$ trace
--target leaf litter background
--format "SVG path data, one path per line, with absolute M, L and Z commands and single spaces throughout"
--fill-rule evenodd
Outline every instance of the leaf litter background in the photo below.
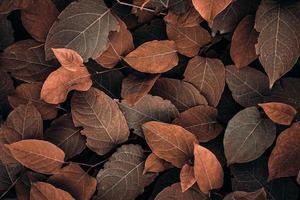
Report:
M 92 199 L 127 200 L 139 199 L 218 200 L 248 199 L 255 200 L 295 200 L 299 199 L 300 165 L 300 126 L 299 122 L 300 96 L 299 62 L 300 48 L 300 2 L 296 0 L 200 0 L 106 0 L 0 0 L 0 7 L 0 166 L 0 199 L 39 200 L 45 199 L 84 200 Z

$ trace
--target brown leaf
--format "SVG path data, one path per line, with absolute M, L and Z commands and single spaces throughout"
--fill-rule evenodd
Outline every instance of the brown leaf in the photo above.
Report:
M 33 40 L 27 39 L 29 40 L 22 40 L 17 42 L 5 49 L 3 53 L 0 54 L 0 66 L 6 71 L 10 72 L 13 77 L 20 80 L 27 82 L 35 82 L 44 81 L 51 72 L 57 69 L 57 63 L 53 61 L 45 61 L 44 49 L 44 45 Z
M 248 15 L 240 22 L 234 32 L 232 37 L 232 41 L 230 51 L 231 58 L 232 58 L 237 68 L 241 68 L 246 66 L 252 62 L 258 57 L 256 54 L 255 48 L 255 44 L 257 43 L 258 34 L 254 28 L 255 18 L 254 16 L 250 15 Z
M 227 159 L 227 164 L 239 163 L 243 163 L 251 161 L 256 159 L 262 155 L 266 149 L 271 146 L 276 137 L 276 127 L 271 120 L 263 118 L 257 108 L 253 106 L 254 107 L 249 107 L 237 113 L 229 122 L 226 129 L 223 142 L 224 144 L 225 155 Z
M 11 112 L 7 118 L 6 122 L 6 126 L 14 130 L 18 135 L 18 142 L 19 140 L 28 139 L 42 139 L 43 135 L 43 121 L 40 114 L 33 104 L 27 104 L 25 105 L 21 105 L 16 108 Z
M 253 192 L 235 191 L 225 196 L 224 200 L 267 200 L 267 195 L 263 187 L 260 189 Z
M 96 153 L 101 155 L 105 154 L 115 147 L 119 144 L 125 142 L 129 135 L 129 130 L 124 116 L 118 106 L 116 102 L 104 93 L 96 88 L 92 88 L 86 92 L 75 92 L 72 98 L 71 103 L 71 110 L 74 123 L 76 127 L 81 127 L 85 128 L 80 132 L 87 137 L 87 146 Z
M 120 27 L 119 31 L 115 31 L 110 33 L 108 39 L 109 40 L 108 45 L 108 49 L 105 51 L 96 59 L 97 63 L 101 64 L 104 67 L 108 68 L 112 68 L 121 60 L 121 56 L 125 55 L 132 51 L 134 48 L 133 39 L 131 34 L 128 30 L 126 25 L 122 20 L 118 18 L 118 21 L 120 25 Z
M 196 179 L 194 173 L 194 167 L 189 165 L 190 164 L 185 164 L 182 168 L 180 173 L 180 177 L 181 185 L 182 192 L 184 192 L 186 191 L 194 185 L 195 182 L 196 184 Z
M 153 40 L 155 41 L 146 42 L 141 45 L 136 49 L 130 53 L 125 57 L 125 61 L 132 67 L 136 70 L 147 73 L 162 73 L 168 71 L 174 67 L 178 64 L 178 56 L 176 52 L 176 46 L 174 41 L 165 40 L 161 41 Z
M 251 14 L 255 14 L 255 13 L 260 2 L 260 0 L 250 0 L 252 1 L 246 0 L 239 0 L 235 1 L 231 1 L 233 2 L 224 10 L 215 17 L 213 21 L 212 30 L 213 34 L 216 34 L 218 31 L 221 34 L 232 32 L 233 32 L 236 27 L 241 20 L 246 16 Z
M 159 96 L 165 99 L 169 100 L 175 105 L 177 109 L 181 112 L 198 105 L 207 105 L 207 101 L 206 100 L 192 84 L 180 80 L 165 78 L 161 78 L 159 79 L 158 79 L 150 92 L 153 95 Z
M 0 3 L 0 14 L 5 14 L 9 13 L 14 10 L 23 9 L 29 6 L 33 1 L 34 0 L 13 0 L 15 1 L 7 0 L 2 0 Z
M 215 189 L 221 188 L 223 185 L 223 179 L 224 175 L 223 170 L 221 165 L 213 153 L 209 150 L 199 145 L 195 144 L 194 149 L 194 154 L 195 158 L 194 163 L 194 172 L 197 183 L 200 189 L 203 193 L 208 194 L 210 190 Z
M 24 83 L 18 86 L 17 87 L 15 93 L 14 92 L 11 96 L 7 96 L 10 104 L 13 108 L 19 107 L 17 106 L 22 105 L 30 103 L 36 107 L 40 113 L 43 119 L 43 120 L 47 120 L 54 119 L 57 115 L 57 106 L 55 105 L 49 104 L 40 99 L 40 94 L 42 87 L 43 83 Z
M 259 59 L 269 77 L 269 86 L 272 87 L 276 80 L 277 80 L 289 71 L 294 66 L 298 59 L 300 51 L 300 2 L 296 1 L 295 3 L 291 4 L 280 3 L 275 1 L 262 0 L 256 13 L 255 28 L 259 32 L 258 42 L 256 48 L 256 53 L 259 55 Z
M 278 136 L 275 147 L 273 149 L 268 162 L 269 175 L 268 179 L 269 181 L 275 179 L 282 177 L 297 176 L 300 169 L 300 145 L 299 147 L 300 141 L 300 133 L 299 135 L 300 127 L 300 122 L 295 123 L 289 128 L 285 130 Z
M 191 83 L 205 96 L 207 100 L 209 105 L 216 107 L 219 102 L 225 86 L 225 69 L 223 63 L 219 59 L 203 58 L 205 57 L 196 56 L 190 60 L 184 74 L 184 80 Z
M 72 90 L 83 91 L 87 91 L 92 85 L 92 81 L 90 75 L 88 71 L 82 62 L 78 63 L 73 63 L 82 60 L 78 53 L 70 49 L 53 49 L 58 58 L 62 65 L 60 68 L 50 74 L 47 79 L 44 83 L 41 92 L 41 99 L 48 103 L 52 104 L 56 104 L 61 103 L 65 101 L 68 93 Z M 64 64 L 67 64 L 65 68 Z
M 94 177 L 90 176 L 84 171 L 81 168 L 78 164 L 77 164 L 72 163 L 67 166 L 63 168 L 57 173 L 51 176 L 48 180 L 51 184 L 68 192 L 78 200 L 88 200 L 92 197 L 96 190 L 97 181 Z
M 297 177 L 297 182 L 300 186 L 300 170 Z
M 33 0 L 31 4 L 25 8 L 21 10 L 21 17 L 22 23 L 24 27 L 31 36 L 36 40 L 40 42 L 45 42 L 48 33 L 52 25 L 56 19 L 59 14 L 59 12 L 56 7 L 51 0 Z
M 105 163 L 104 168 L 100 170 L 97 176 L 98 185 L 97 187 L 98 193 L 95 199 L 108 200 L 118 199 L 127 200 L 131 200 L 136 198 L 139 194 L 143 193 L 145 187 L 149 185 L 153 181 L 157 174 L 149 174 L 143 175 L 145 159 L 144 153 L 142 148 L 137 145 L 130 144 L 128 145 L 123 145 L 110 157 L 109 161 Z
M 179 27 L 194 27 L 199 25 L 203 20 L 202 18 L 196 10 L 192 7 L 188 10 L 188 11 L 182 14 L 177 14 L 171 11 L 167 13 L 169 14 L 163 18 L 168 24 L 175 25 Z
M 63 151 L 56 146 L 51 143 L 41 140 L 30 139 L 26 140 L 19 141 L 8 145 L 5 145 L 9 150 L 13 157 L 23 165 L 28 168 L 40 173 L 48 174 L 52 174 L 57 172 L 61 167 L 64 162 L 64 157 L 65 155 Z
M 274 102 L 270 102 L 268 103 L 258 104 L 259 106 L 263 108 L 264 111 L 271 120 L 276 123 L 283 125 L 290 125 L 292 122 L 297 113 L 297 111 L 291 106 L 287 104 L 283 103 Z
M 264 101 L 265 96 L 267 96 L 269 92 L 268 84 L 268 80 L 267 76 L 260 71 L 249 67 L 244 67 L 238 71 L 237 66 L 231 65 L 226 67 L 226 82 L 230 90 L 235 101 L 244 107 L 254 106 Z
M 187 130 L 194 134 L 200 142 L 207 142 L 215 138 L 223 131 L 223 126 L 218 123 L 217 119 L 218 113 L 217 109 L 214 108 L 209 106 L 204 105 L 200 105 L 189 109 L 179 114 L 178 118 L 176 118 L 173 122 L 173 123 L 183 127 Z
M 161 159 L 153 153 L 151 153 L 147 158 L 145 162 L 145 164 L 143 174 L 149 173 L 150 172 L 157 173 L 162 172 L 172 167 L 171 163 L 168 162 L 162 159 Z
M 148 94 L 148 93 L 151 89 L 160 75 L 159 74 L 153 75 L 151 74 L 146 77 L 142 78 L 132 75 L 127 76 L 122 82 L 122 88 L 121 95 L 122 97 L 129 105 L 133 105 L 139 102 L 144 96 Z
M 169 39 L 174 41 L 176 45 L 176 47 L 179 53 L 188 57 L 192 57 L 197 55 L 201 47 L 211 42 L 211 37 L 207 30 L 206 30 L 199 25 L 191 27 L 182 27 L 175 25 L 167 23 L 166 31 Z
M 163 123 L 161 122 L 151 121 L 143 124 L 143 129 L 146 141 L 149 146 L 154 154 L 155 154 L 160 158 L 171 163 L 176 167 L 181 168 L 184 164 L 188 163 L 193 156 L 193 144 L 198 142 L 195 136 L 191 133 L 180 126 Z
M 33 184 L 32 185 L 30 193 L 30 200 L 75 200 L 69 193 L 65 191 L 55 187 L 48 183 L 42 182 L 38 182 Z
M 1 195 L 11 187 L 11 185 L 13 185 L 15 181 L 17 181 L 19 173 L 22 169 L 22 168 L 19 164 L 15 164 L 5 165 L 0 162 L 0 193 Z
M 16 142 L 20 140 L 20 135 L 14 130 L 4 125 L 2 125 L 0 129 L 0 150 L 1 154 L 0 155 L 0 163 L 2 163 L 4 165 L 8 165 L 17 164 L 18 162 L 14 159 L 9 151 L 5 145 L 6 144 L 10 144 Z
M 164 100 L 160 97 L 148 95 L 145 95 L 136 105 L 132 106 L 128 105 L 127 103 L 128 102 L 123 100 L 119 105 L 127 121 L 127 123 L 130 129 L 133 129 L 133 133 L 134 133 L 142 137 L 144 137 L 143 133 L 142 132 L 142 124 L 143 124 L 149 121 L 159 121 L 167 123 L 169 123 L 177 117 L 179 113 L 175 106 L 169 101 L 168 100 Z
M 51 127 L 49 127 L 46 131 L 44 135 L 44 139 L 54 144 L 65 152 L 65 158 L 66 160 L 75 156 L 81 153 L 85 148 L 86 147 L 85 142 L 86 142 L 84 137 L 80 133 L 81 129 L 80 128 L 76 128 L 73 123 L 72 118 L 70 115 L 66 114 L 67 115 L 63 115 L 56 119 L 51 123 Z
M 206 21 L 211 25 L 212 25 L 213 19 L 220 13 L 230 4 L 232 0 L 192 0 L 193 4 L 195 8 Z
M 106 5 L 104 1 L 86 0 L 78 0 L 64 9 L 60 14 L 57 21 L 52 26 L 47 37 L 45 45 L 45 52 L 47 60 L 55 58 L 51 49 L 54 48 L 67 48 L 75 51 L 83 58 L 84 62 L 87 62 L 89 58 L 95 59 L 99 57 L 107 48 L 108 36 L 110 31 L 115 31 L 119 30 L 119 25 L 116 18 L 112 14 L 110 9 Z
M 182 192 L 180 183 L 174 183 L 174 184 L 168 187 L 167 187 L 158 194 L 155 198 L 155 200 L 171 200 L 169 199 L 176 200 L 208 200 L 209 198 L 204 194 L 199 191 L 199 189 L 194 187 L 184 192 Z
M 8 95 L 12 94 L 14 92 L 14 88 L 13 81 L 7 73 L 0 70 L 0 78 L 1 76 L 0 83 L 0 104 L 6 101 Z

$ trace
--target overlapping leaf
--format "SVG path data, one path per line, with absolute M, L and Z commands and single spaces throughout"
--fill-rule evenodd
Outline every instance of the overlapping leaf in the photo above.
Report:
M 52 185 L 48 183 L 42 182 L 37 182 L 32 185 L 30 193 L 30 199 L 33 200 L 46 200 L 50 199 L 61 200 L 75 200 L 69 193 L 65 191 L 55 187 Z
M 147 158 L 145 162 L 145 164 L 143 174 L 145 174 L 149 172 L 160 173 L 158 172 L 163 172 L 163 171 L 168 169 L 172 167 L 172 165 L 168 162 L 160 158 L 153 153 L 151 153 Z
M 263 187 L 262 189 L 256 190 L 258 191 L 250 192 L 236 191 L 229 194 L 223 199 L 225 200 L 245 200 L 243 199 L 252 200 L 266 200 L 267 198 L 266 192 L 265 191 Z

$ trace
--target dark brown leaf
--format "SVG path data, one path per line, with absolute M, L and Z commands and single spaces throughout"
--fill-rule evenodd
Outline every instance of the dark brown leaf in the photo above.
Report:
M 173 122 L 173 123 L 181 126 L 195 135 L 200 142 L 207 142 L 213 139 L 219 135 L 222 131 L 223 129 L 222 125 L 218 124 L 217 117 L 218 113 L 216 109 L 212 107 L 204 105 L 200 105 L 189 109 L 181 113 L 180 114 Z
M 77 164 L 72 163 L 67 166 L 63 168 L 57 173 L 51 176 L 48 180 L 48 182 L 59 188 L 60 188 L 68 192 L 78 200 L 87 200 L 91 199 L 92 195 L 95 193 L 96 189 L 97 182 L 95 178 L 90 176 L 84 171 L 81 168 L 78 164 Z
M 259 59 L 269 77 L 269 86 L 272 87 L 276 80 L 277 80 L 289 71 L 296 64 L 300 51 L 300 2 L 297 1 L 292 4 L 282 2 L 278 2 L 270 0 L 262 0 L 256 13 L 255 28 L 259 33 L 258 42 L 256 48 L 256 52 L 259 56 Z
M 19 172 L 21 171 L 22 167 L 18 164 L 3 165 L 0 161 L 0 195 L 8 189 L 17 181 Z
M 42 182 L 38 182 L 33 184 L 32 185 L 30 193 L 30 200 L 49 200 L 53 199 L 58 200 L 75 200 L 69 193 L 65 191 L 55 187 L 48 183 Z
M 76 127 L 81 127 L 85 128 L 80 132 L 87 137 L 87 146 L 92 150 L 101 155 L 102 155 L 108 152 L 119 144 L 125 142 L 127 139 L 129 134 L 129 130 L 124 116 L 120 110 L 116 102 L 104 93 L 96 88 L 92 88 L 86 92 L 75 92 L 72 98 L 71 104 L 73 121 Z
M 132 106 L 128 105 L 127 102 L 123 100 L 119 105 L 127 121 L 127 123 L 130 129 L 133 129 L 133 133 L 134 133 L 144 138 L 142 131 L 142 125 L 149 121 L 159 121 L 169 123 L 177 117 L 179 113 L 175 106 L 168 100 L 164 100 L 160 97 L 148 95 L 145 95 L 136 105 Z
M 51 143 L 41 140 L 27 139 L 29 140 L 24 140 L 20 141 L 7 145 L 5 145 L 9 150 L 13 157 L 23 165 L 28 168 L 40 173 L 48 174 L 52 174 L 58 172 L 64 162 L 65 155 L 63 151 L 56 146 Z
M 5 70 L 11 73 L 14 78 L 27 82 L 35 82 L 44 81 L 51 72 L 57 69 L 57 63 L 52 61 L 50 62 L 45 61 L 44 50 L 44 45 L 37 42 L 33 40 L 23 40 L 18 42 L 17 42 L 7 48 L 6 48 L 4 52 L 0 54 L 0 66 Z
M 168 71 L 174 67 L 178 64 L 178 57 L 175 43 L 174 41 L 166 40 L 161 41 L 153 40 L 155 41 L 146 42 L 130 53 L 125 57 L 125 61 L 132 67 L 136 70 L 147 73 L 151 73 L 155 74 L 158 73 L 162 73 Z
M 219 59 L 203 58 L 205 57 L 196 56 L 190 60 L 184 74 L 184 80 L 193 84 L 200 92 L 202 94 L 207 98 L 208 104 L 215 107 L 219 102 L 225 86 L 225 69 L 223 63 Z
M 7 0 L 2 0 L 0 3 L 0 14 L 5 14 L 9 13 L 14 10 L 23 9 L 29 6 L 33 1 L 34 0 L 13 0 L 15 1 Z
M 122 82 L 122 88 L 121 95 L 124 100 L 130 105 L 133 105 L 139 102 L 144 96 L 148 94 L 148 93 L 151 89 L 160 75 L 156 74 L 158 75 L 148 75 L 148 76 L 144 78 L 140 78 L 136 76 L 132 75 L 127 76 Z
M 262 188 L 258 190 L 253 192 L 249 192 L 237 191 L 231 193 L 225 196 L 224 200 L 267 200 L 267 195 L 264 189 L 265 188 Z
M 260 113 L 256 107 L 249 107 L 237 113 L 229 122 L 226 129 L 224 137 L 224 149 L 228 164 L 239 163 L 243 163 L 251 161 L 256 159 L 262 155 L 267 148 L 271 146 L 274 141 L 276 137 L 276 127 L 271 120 L 262 118 Z
M 15 93 L 14 93 L 10 96 L 8 98 L 10 105 L 14 108 L 18 107 L 20 105 L 25 105 L 29 103 L 30 103 L 36 107 L 40 113 L 44 121 L 45 120 L 54 119 L 57 115 L 58 110 L 56 105 L 49 104 L 40 99 L 40 94 L 42 87 L 43 84 L 39 82 L 40 83 L 24 83 L 18 86 L 16 89 Z
M 143 129 L 146 141 L 149 146 L 154 154 L 155 154 L 160 158 L 171 163 L 176 167 L 181 168 L 184 164 L 188 163 L 193 156 L 193 144 L 198 142 L 195 136 L 191 133 L 180 126 L 168 124 L 160 122 L 151 121 L 143 124 Z
M 0 70 L 0 78 L 1 76 L 0 83 L 0 104 L 6 101 L 7 100 L 7 96 L 13 93 L 14 92 L 14 88 L 12 79 L 10 77 L 7 73 Z
M 198 105 L 207 105 L 207 101 L 206 100 L 192 84 L 180 80 L 165 78 L 161 78 L 159 79 L 158 79 L 150 92 L 153 95 L 159 96 L 165 99 L 169 100 L 175 105 L 177 109 L 181 112 Z
M 99 171 L 97 178 L 98 185 L 97 187 L 98 193 L 95 199 L 108 200 L 116 199 L 131 200 L 136 198 L 139 194 L 143 193 L 145 187 L 149 185 L 154 179 L 156 175 L 152 173 L 150 174 L 143 175 L 144 166 L 145 160 L 143 149 L 139 146 L 130 144 L 131 145 L 123 145 L 111 156 L 109 161 L 105 163 L 104 168 Z
M 300 169 L 300 145 L 299 147 L 300 140 L 300 136 L 299 132 L 300 128 L 300 123 L 299 122 L 292 124 L 292 126 L 284 131 L 279 135 L 277 139 L 276 144 L 270 156 L 268 164 L 269 174 L 268 180 L 271 180 L 282 177 L 297 176 Z
M 263 108 L 264 111 L 271 120 L 276 123 L 284 125 L 290 125 L 292 122 L 297 113 L 297 111 L 291 106 L 287 104 L 274 102 L 271 102 L 267 103 L 259 104 L 259 106 Z
M 81 129 L 80 128 L 76 128 L 73 123 L 72 118 L 70 115 L 62 115 L 62 116 L 56 119 L 51 123 L 51 127 L 47 129 L 44 135 L 44 139 L 54 144 L 60 148 L 65 152 L 65 156 L 66 160 L 75 156 L 81 153 L 85 148 L 86 147 L 85 142 L 86 142 L 84 137 L 80 133 Z
M 252 62 L 258 57 L 256 54 L 255 45 L 257 42 L 258 34 L 254 28 L 255 18 L 254 16 L 248 15 L 240 22 L 234 32 L 234 33 L 232 37 L 232 41 L 230 51 L 231 58 L 232 58 L 237 68 L 239 68 L 239 69 L 248 65 Z
M 259 71 L 250 67 L 243 67 L 242 69 L 238 70 L 236 66 L 232 65 L 226 67 L 226 81 L 234 99 L 237 102 L 241 105 L 245 107 L 253 106 L 264 101 L 265 97 L 267 96 L 269 92 L 268 83 L 268 79 L 266 75 Z

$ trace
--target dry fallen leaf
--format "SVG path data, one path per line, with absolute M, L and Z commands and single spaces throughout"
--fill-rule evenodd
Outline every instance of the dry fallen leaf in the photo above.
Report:
M 65 191 L 55 187 L 48 183 L 42 182 L 38 182 L 31 185 L 30 198 L 32 200 L 48 200 L 52 199 L 59 200 L 75 200 L 69 193 Z
M 174 67 L 178 64 L 178 57 L 176 47 L 174 41 L 167 40 L 159 41 L 155 40 L 153 41 L 147 42 L 141 45 L 136 49 L 130 53 L 124 58 L 127 63 L 133 68 L 141 72 L 150 73 L 162 73 L 168 71 Z
M 162 172 L 172 167 L 172 165 L 168 162 L 162 159 L 161 159 L 153 153 L 151 153 L 147 158 L 145 162 L 145 164 L 143 174 L 149 173 L 150 172 L 157 173 Z
M 194 154 L 195 158 L 194 163 L 194 174 L 198 185 L 200 189 L 203 193 L 208 194 L 210 190 L 215 189 L 221 188 L 223 185 L 223 181 L 224 175 L 223 170 L 221 165 L 213 153 L 209 150 L 199 145 L 195 144 L 194 149 Z
M 196 183 L 196 178 L 194 174 L 194 167 L 189 165 L 190 164 L 185 164 L 182 168 L 180 172 L 180 179 L 182 192 L 184 192 L 186 191 Z
M 151 121 L 143 124 L 143 129 L 146 141 L 149 146 L 154 154 L 155 154 L 160 158 L 171 163 L 176 167 L 181 168 L 184 164 L 189 163 L 193 156 L 193 144 L 198 142 L 195 136 L 191 133 L 180 126 L 168 124 L 160 122 Z
M 300 123 L 295 123 L 289 128 L 285 130 L 278 136 L 274 149 L 273 149 L 268 162 L 269 175 L 268 179 L 269 181 L 275 179 L 283 177 L 296 176 L 300 169 L 300 145 L 299 147 L 300 140 L 300 136 L 299 132 L 300 128 Z
M 173 12 L 168 12 L 168 15 L 164 17 L 164 19 L 167 23 L 178 26 L 179 27 L 194 27 L 199 25 L 203 20 L 202 18 L 196 10 L 192 7 L 188 10 L 188 11 L 182 14 L 177 14 Z
M 253 192 L 235 191 L 225 196 L 224 200 L 267 200 L 267 194 L 264 189 L 265 188 L 262 188 L 258 190 Z
M 27 140 L 23 140 L 7 145 L 5 145 L 9 150 L 13 157 L 23 165 L 28 168 L 40 173 L 49 174 L 57 173 L 61 167 L 64 163 L 64 159 L 65 155 L 63 151 L 56 146 L 51 143 L 41 140 L 29 139 Z
M 128 138 L 129 134 L 129 130 L 124 116 L 118 106 L 117 103 L 103 92 L 95 88 L 92 88 L 86 92 L 75 92 L 72 98 L 71 103 L 71 109 L 73 121 L 76 127 L 83 127 L 81 133 L 87 137 L 87 141 L 86 143 L 89 148 L 98 154 L 102 155 L 107 153 L 119 144 L 125 142 Z
M 92 81 L 89 72 L 83 64 L 80 55 L 76 52 L 72 50 L 68 49 L 53 49 L 59 60 L 62 65 L 60 68 L 50 74 L 47 79 L 44 83 L 41 92 L 41 99 L 48 103 L 52 104 L 56 104 L 61 103 L 65 101 L 68 93 L 72 90 L 83 91 L 87 91 L 92 85 Z
M 270 102 L 268 103 L 258 104 L 259 106 L 263 108 L 264 111 L 271 120 L 276 123 L 284 125 L 290 125 L 292 122 L 297 113 L 297 111 L 291 106 L 287 104 L 275 102 Z

